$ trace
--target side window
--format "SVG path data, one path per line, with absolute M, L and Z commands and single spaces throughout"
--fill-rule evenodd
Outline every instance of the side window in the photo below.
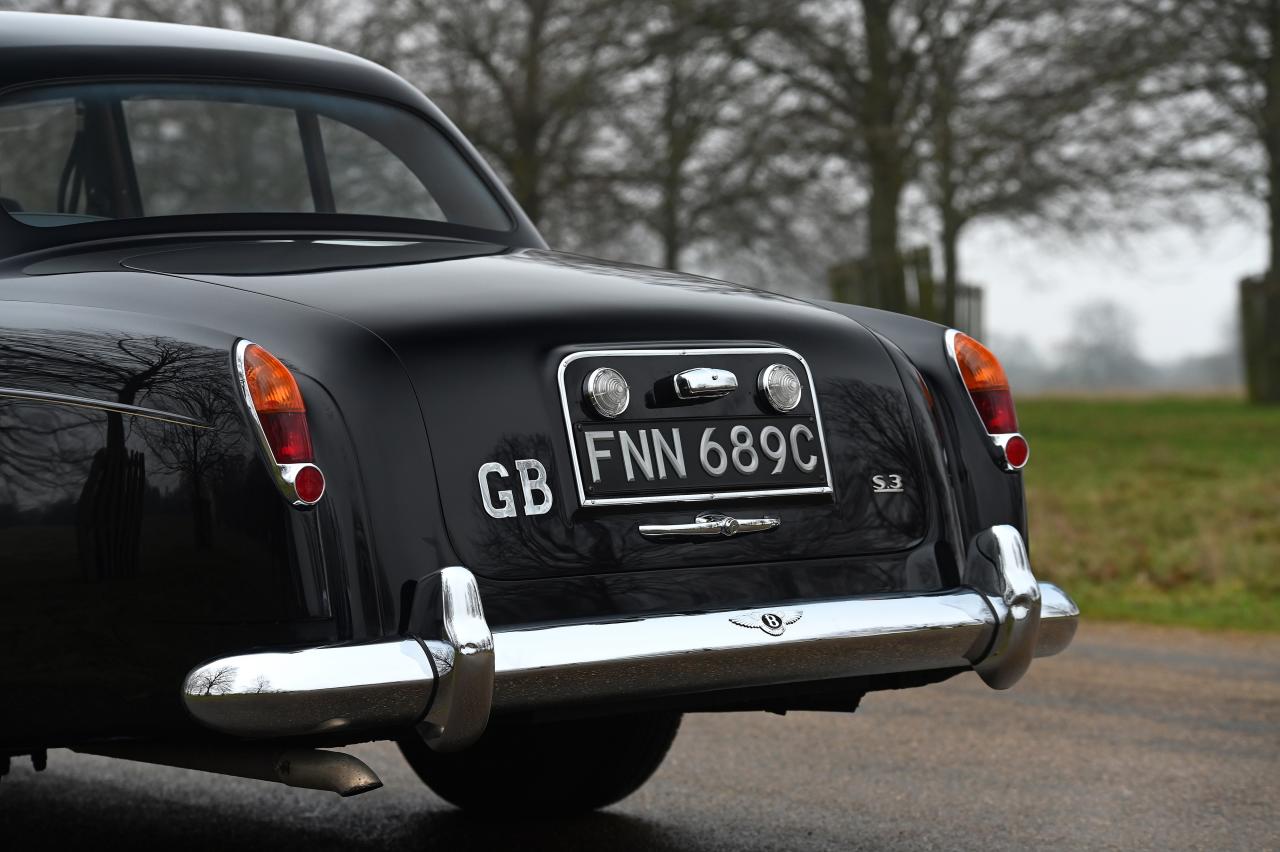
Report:
M 16 104 L 0 108 L 0 208 L 10 212 L 36 211 L 50 212 L 57 210 L 59 185 L 77 130 L 77 114 L 74 99 Z
M 442 221 L 446 219 L 440 207 L 408 166 L 378 141 L 349 125 L 321 116 L 318 120 L 337 213 L 354 213 Z
M 295 111 L 291 109 L 267 105 L 198 99 L 149 98 L 124 100 L 124 111 L 143 209 L 147 217 L 206 213 L 315 212 Z

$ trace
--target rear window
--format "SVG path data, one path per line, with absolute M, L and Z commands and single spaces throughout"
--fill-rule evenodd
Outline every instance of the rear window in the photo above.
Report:
M 97 221 L 206 214 L 283 213 L 336 213 L 443 222 L 498 231 L 509 230 L 512 223 L 490 189 L 442 133 L 420 117 L 396 107 L 359 98 L 280 88 L 215 84 L 133 83 L 62 86 L 28 91 L 0 102 L 0 209 L 29 226 L 54 227 Z

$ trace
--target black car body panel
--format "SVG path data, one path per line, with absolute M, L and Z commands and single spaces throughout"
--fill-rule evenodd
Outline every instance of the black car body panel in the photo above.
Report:
M 874 472 L 895 473 L 912 485 L 922 480 L 906 398 L 898 376 L 879 342 L 853 323 L 799 301 L 712 281 L 539 251 L 486 254 L 478 254 L 446 263 L 402 264 L 256 276 L 251 258 L 237 276 L 201 274 L 197 249 L 133 257 L 124 262 L 136 268 L 180 268 L 190 277 L 296 301 L 345 317 L 376 334 L 398 354 L 416 388 L 431 444 L 450 448 L 436 458 L 442 493 L 471 490 L 470 499 L 443 502 L 456 554 L 480 576 L 515 579 L 902 552 L 924 537 L 928 509 L 913 487 L 907 499 L 876 499 L 869 481 Z M 604 349 L 743 346 L 759 342 L 795 348 L 817 373 L 831 469 L 840 471 L 834 502 L 830 496 L 716 502 L 728 512 L 781 512 L 787 529 L 783 535 L 718 542 L 711 551 L 679 543 L 631 542 L 636 522 L 666 523 L 689 516 L 698 507 L 664 501 L 655 505 L 581 507 L 573 482 L 574 463 L 565 439 L 556 367 L 568 353 Z M 552 515 L 493 523 L 473 486 L 479 465 L 495 459 L 512 471 L 520 458 L 543 458 L 550 467 L 554 498 Z M 743 420 L 761 416 L 748 393 L 692 405 L 635 405 L 612 425 L 634 418 L 660 420 L 682 415 Z M 656 356 L 629 363 L 630 379 L 646 387 L 639 361 L 657 375 L 672 375 L 682 360 L 699 367 L 708 358 Z M 238 247 L 212 246 L 203 253 L 209 261 L 235 264 Z M 756 355 L 742 379 L 751 381 L 769 357 Z M 579 403 L 577 374 L 569 377 L 574 406 Z M 708 356 L 712 363 L 734 365 L 734 356 Z M 375 256 L 382 248 L 347 249 L 350 253 Z M 654 340 L 651 329 L 661 325 L 665 338 Z

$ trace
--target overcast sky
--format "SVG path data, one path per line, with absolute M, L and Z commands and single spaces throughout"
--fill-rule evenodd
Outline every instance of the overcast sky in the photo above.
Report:
M 1169 226 L 1138 236 L 1125 237 L 1123 245 L 1098 236 L 1073 246 L 1059 236 L 1043 242 L 1002 225 L 976 226 L 961 244 L 963 278 L 986 288 L 986 335 L 1026 335 L 1045 355 L 1053 355 L 1070 333 L 1073 308 L 1096 299 L 1109 299 L 1129 307 L 1138 319 L 1137 337 L 1140 353 L 1153 361 L 1168 362 L 1183 356 L 1225 350 L 1238 306 L 1238 280 L 1262 270 L 1266 264 L 1265 230 L 1261 224 L 1223 224 L 1197 233 L 1183 227 Z

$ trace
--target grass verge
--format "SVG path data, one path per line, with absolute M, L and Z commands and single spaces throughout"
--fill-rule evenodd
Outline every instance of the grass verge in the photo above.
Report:
M 1041 398 L 1019 401 L 1019 419 L 1034 453 L 1026 470 L 1033 562 L 1038 576 L 1061 584 L 1078 600 L 1086 617 L 1280 632 L 1280 408 L 1259 408 L 1225 398 Z

